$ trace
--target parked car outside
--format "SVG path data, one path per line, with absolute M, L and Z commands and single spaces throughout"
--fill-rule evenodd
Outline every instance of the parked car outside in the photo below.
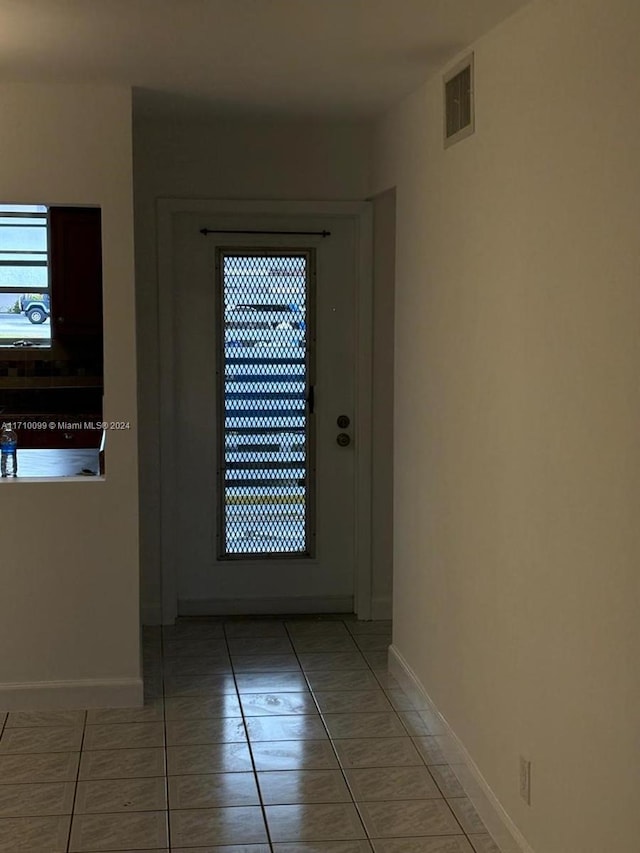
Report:
M 34 324 L 43 324 L 50 315 L 50 298 L 48 293 L 38 294 L 23 294 L 20 298 L 20 306 L 21 312 L 25 313 L 30 322 Z

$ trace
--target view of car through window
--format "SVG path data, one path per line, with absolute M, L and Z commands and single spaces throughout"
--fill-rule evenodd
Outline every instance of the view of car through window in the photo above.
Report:
M 46 346 L 51 345 L 50 304 L 48 250 L 48 211 L 46 205 L 22 205 L 0 204 L 0 346 L 18 346 L 23 345 Z

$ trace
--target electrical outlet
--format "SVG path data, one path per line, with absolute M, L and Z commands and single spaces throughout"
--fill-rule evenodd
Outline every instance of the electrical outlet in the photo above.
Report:
M 519 791 L 520 795 L 527 805 L 531 805 L 531 761 L 520 755 L 519 764 Z

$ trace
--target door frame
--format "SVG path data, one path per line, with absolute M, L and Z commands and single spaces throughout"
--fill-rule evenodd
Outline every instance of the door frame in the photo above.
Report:
M 173 218 L 181 214 L 200 214 L 204 216 L 233 216 L 236 229 L 237 217 L 278 216 L 301 221 L 300 230 L 308 217 L 348 218 L 354 221 L 356 238 L 356 401 L 354 447 L 356 457 L 355 520 L 354 609 L 359 619 L 368 620 L 372 615 L 372 565 L 371 532 L 372 441 L 373 223 L 372 205 L 368 202 L 276 201 L 256 201 L 159 198 L 156 206 L 158 282 L 159 403 L 160 565 L 163 624 L 173 624 L 178 614 L 178 576 L 179 544 L 175 535 L 177 469 L 175 455 L 170 451 L 175 445 L 175 338 L 173 320 L 174 267 Z

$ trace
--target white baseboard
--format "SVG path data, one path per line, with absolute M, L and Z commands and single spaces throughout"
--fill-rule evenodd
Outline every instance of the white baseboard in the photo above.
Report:
M 295 597 L 289 598 L 283 597 L 248 599 L 187 599 L 178 601 L 178 616 L 256 615 L 304 614 L 323 613 L 354 613 L 354 601 L 352 596 L 326 596 L 324 597 Z
M 0 712 L 15 711 L 36 711 L 43 710 L 139 707 L 143 705 L 143 682 L 141 678 L 89 680 L 18 683 L 0 683 Z
M 437 708 L 416 675 L 396 647 L 392 645 L 389 649 L 389 670 L 396 679 L 437 740 L 438 744 L 459 781 L 502 853 L 535 853 L 500 803 L 462 742 Z
M 155 604 L 143 604 L 141 608 L 141 624 L 145 626 L 162 625 L 162 606 L 159 602 Z
M 392 597 L 390 596 L 373 596 L 371 606 L 371 620 L 392 620 Z

